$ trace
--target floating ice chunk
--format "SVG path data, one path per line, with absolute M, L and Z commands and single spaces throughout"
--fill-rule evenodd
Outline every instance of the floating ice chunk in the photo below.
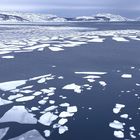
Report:
M 107 85 L 106 82 L 102 81 L 98 81 L 100 82 L 98 83 L 104 87 Z
M 58 79 L 64 79 L 64 77 L 63 76 L 59 76 Z
M 13 56 L 2 56 L 2 58 L 7 59 L 13 59 L 15 57 Z
M 117 36 L 119 37 L 115 36 L 111 38 L 114 40 L 120 42 L 128 42 L 130 41 L 122 37 Z
M 136 139 L 136 136 L 132 133 L 134 132 L 130 132 L 130 134 L 131 138 Z
M 12 101 L 5 100 L 0 97 L 0 106 L 12 103 Z
M 61 118 L 58 122 L 58 124 L 63 125 L 68 122 L 68 119 L 64 118 Z
M 7 91 L 15 89 L 20 86 L 26 84 L 26 81 L 28 80 L 20 80 L 16 81 L 12 81 L 0 83 L 0 90 Z
M 94 38 L 90 40 L 87 41 L 90 42 L 100 42 L 98 43 L 103 42 L 104 42 L 105 38 Z
M 49 100 L 50 105 L 51 104 L 54 104 L 56 102 L 53 100 Z
M 64 118 L 68 117 L 72 117 L 74 114 L 75 113 L 71 113 L 69 112 L 64 111 L 60 113 L 59 117 Z
M 42 105 L 43 105 L 47 103 L 47 101 L 45 100 L 41 100 L 37 102 Z
M 42 83 L 46 82 L 46 78 L 41 78 L 41 79 L 36 82 L 38 83 Z
M 61 89 L 70 90 L 74 90 L 74 92 L 79 93 L 81 93 L 82 92 L 81 87 L 82 86 L 77 85 L 74 83 L 66 85 Z
M 40 109 L 36 107 L 32 107 L 31 110 L 34 111 L 38 111 Z
M 108 73 L 106 72 L 75 72 L 75 74 L 84 74 L 93 75 L 91 74 L 96 75 L 103 75 Z
M 49 137 L 51 133 L 50 130 L 45 130 L 44 133 L 45 133 L 45 137 Z
M 136 83 L 136 86 L 140 86 L 140 84 L 138 83 Z
M 109 124 L 110 127 L 116 129 L 123 129 L 123 123 L 120 122 L 116 120 L 115 120 Z
M 52 51 L 63 51 L 64 49 L 57 47 L 50 47 L 48 48 Z
M 133 126 L 132 126 L 128 128 L 132 131 L 136 131 L 135 127 Z
M 42 94 L 42 92 L 40 91 L 35 91 L 37 92 L 33 93 L 34 96 L 38 96 Z
M 7 98 L 10 100 L 13 100 L 20 97 L 23 97 L 23 94 L 19 94 L 21 93 L 15 95 L 11 95 Z
M 44 110 L 45 112 L 49 112 L 54 110 L 58 108 L 58 106 L 51 106 L 49 107 Z
M 21 93 L 32 93 L 34 91 L 30 90 L 20 90 Z
M 11 51 L 0 51 L 0 55 L 3 54 L 7 54 L 13 52 Z
M 54 113 L 48 112 L 44 114 L 39 118 L 38 123 L 39 121 L 42 125 L 43 124 L 47 126 L 50 126 L 54 120 L 55 120 L 59 117 L 58 116 L 53 114 Z
M 68 127 L 66 126 L 62 126 L 60 127 L 59 128 L 59 134 L 62 134 L 66 132 L 67 130 L 68 132 Z
M 128 118 L 128 114 L 123 114 L 119 117 L 126 119 Z
M 118 138 L 124 138 L 124 133 L 123 132 L 119 130 L 120 131 L 114 131 L 114 136 Z
M 3 122 L 13 122 L 24 123 L 28 124 L 26 123 L 31 124 L 36 124 L 37 122 L 36 118 L 34 118 L 34 114 L 29 113 L 25 108 L 24 106 L 15 106 L 13 107 L 4 114 L 4 115 L 0 120 L 1 124 Z
M 93 75 L 89 75 L 82 78 L 88 79 L 92 79 L 101 78 L 101 76 Z
M 37 80 L 43 78 L 45 78 L 53 75 L 49 74 L 46 74 L 48 75 L 44 75 L 31 78 L 28 80 Z
M 63 103 L 58 106 L 65 107 L 69 107 L 71 105 L 68 103 Z
M 71 107 L 67 107 L 67 112 L 72 113 L 78 112 L 77 111 L 77 107 L 75 106 L 69 106 Z
M 124 74 L 120 76 L 123 78 L 132 78 L 132 75 L 130 74 Z
M 121 104 L 116 104 L 115 108 L 113 108 L 113 112 L 116 114 L 118 114 L 121 110 L 121 109 L 125 107 L 125 105 Z
M 16 102 L 23 102 L 32 100 L 36 97 L 34 96 L 26 96 L 16 99 Z
M 41 45 L 30 46 L 32 47 L 23 48 L 26 50 L 33 50 L 41 48 L 49 47 L 51 45 L 49 44 L 39 44 Z
M 93 79 L 87 79 L 87 81 L 92 83 L 96 81 Z

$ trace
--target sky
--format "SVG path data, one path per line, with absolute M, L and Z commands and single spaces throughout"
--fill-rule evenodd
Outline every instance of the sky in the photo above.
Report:
M 106 13 L 119 14 L 123 16 L 135 18 L 136 17 L 140 17 L 140 0 L 68 0 L 70 1 L 66 0 L 0 0 L 0 10 L 8 11 L 12 10 L 13 11 L 22 11 L 35 12 L 42 13 L 55 14 L 59 16 L 66 17 L 72 17 L 85 15 L 85 16 L 89 15 L 93 15 L 99 13 Z

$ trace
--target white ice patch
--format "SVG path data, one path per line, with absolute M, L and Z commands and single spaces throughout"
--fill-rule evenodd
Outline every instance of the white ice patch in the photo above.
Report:
M 59 134 L 62 134 L 66 132 L 67 130 L 68 132 L 68 127 L 66 126 L 60 126 L 59 129 Z
M 130 41 L 122 37 L 117 36 L 119 37 L 115 36 L 113 37 L 112 38 L 112 39 L 118 42 L 128 42 Z
M 118 114 L 121 110 L 121 109 L 125 107 L 125 105 L 121 104 L 116 104 L 115 108 L 113 108 L 113 112 L 116 114 Z
M 12 103 L 12 101 L 5 100 L 0 97 L 0 106 Z
M 7 59 L 13 59 L 15 57 L 13 56 L 2 56 L 2 58 Z
M 44 114 L 39 118 L 38 122 L 39 122 L 44 125 L 49 126 L 51 125 L 53 121 L 55 121 L 58 117 L 59 116 L 52 114 L 54 113 L 48 112 Z
M 75 106 L 69 106 L 71 107 L 67 107 L 67 112 L 72 113 L 74 113 L 78 111 L 77 107 Z
M 71 113 L 64 111 L 60 113 L 59 117 L 62 118 L 71 117 L 75 114 L 73 113 Z
M 29 124 L 36 124 L 37 122 L 36 118 L 34 118 L 35 115 L 30 113 L 26 110 L 24 106 L 15 106 L 13 107 L 4 114 L 4 115 L 0 120 L 1 124 L 3 122 L 16 122 L 24 124 L 24 123 Z
M 52 51 L 56 51 L 54 52 L 59 51 L 63 51 L 64 49 L 57 47 L 50 47 L 48 48 Z
M 71 105 L 68 103 L 63 103 L 58 106 L 65 107 L 69 107 Z
M 7 91 L 15 89 L 20 86 L 26 84 L 26 81 L 28 80 L 19 80 L 15 81 L 12 81 L 0 83 L 0 90 Z
M 61 89 L 70 90 L 74 90 L 74 92 L 79 93 L 83 92 L 82 91 L 81 86 L 77 85 L 74 83 L 66 85 Z
M 124 74 L 120 76 L 123 78 L 132 78 L 132 74 Z
M 103 75 L 108 73 L 106 72 L 75 72 L 75 74 L 81 74 L 94 75 Z
M 124 133 L 123 132 L 119 130 L 120 131 L 114 131 L 114 136 L 118 138 L 124 138 Z
M 49 137 L 51 133 L 50 130 L 45 130 L 44 133 L 45 133 L 45 137 Z
M 110 127 L 116 129 L 123 129 L 123 123 L 120 122 L 116 120 L 115 120 L 109 124 Z
M 15 99 L 23 96 L 23 94 L 19 94 L 21 93 L 15 95 L 11 95 L 7 98 L 10 100 L 14 100 Z
M 123 114 L 119 117 L 126 119 L 128 118 L 128 114 Z
M 63 125 L 67 123 L 68 121 L 69 120 L 65 118 L 61 118 L 58 122 L 58 124 Z
M 26 96 L 16 99 L 16 102 L 23 102 L 32 100 L 36 97 L 34 96 Z
M 99 84 L 104 87 L 107 85 L 105 81 L 99 81 Z

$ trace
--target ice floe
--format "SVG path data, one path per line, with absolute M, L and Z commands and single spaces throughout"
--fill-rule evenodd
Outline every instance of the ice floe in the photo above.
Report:
M 132 78 L 132 74 L 124 74 L 120 76 L 123 78 Z
M 115 108 L 113 108 L 113 112 L 116 114 L 118 114 L 121 110 L 121 109 L 125 107 L 125 105 L 121 104 L 116 104 Z

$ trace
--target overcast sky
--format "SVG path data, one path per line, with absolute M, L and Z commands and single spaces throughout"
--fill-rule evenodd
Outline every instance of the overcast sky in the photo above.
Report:
M 114 14 L 118 14 L 129 17 L 135 17 L 140 16 L 139 14 L 140 12 L 140 0 L 69 0 L 71 1 L 65 0 L 0 0 L 0 8 L 1 10 L 5 10 L 26 11 L 31 11 L 35 12 L 46 13 L 55 14 L 61 16 L 72 16 L 87 15 L 91 15 L 102 12 L 109 12 Z

